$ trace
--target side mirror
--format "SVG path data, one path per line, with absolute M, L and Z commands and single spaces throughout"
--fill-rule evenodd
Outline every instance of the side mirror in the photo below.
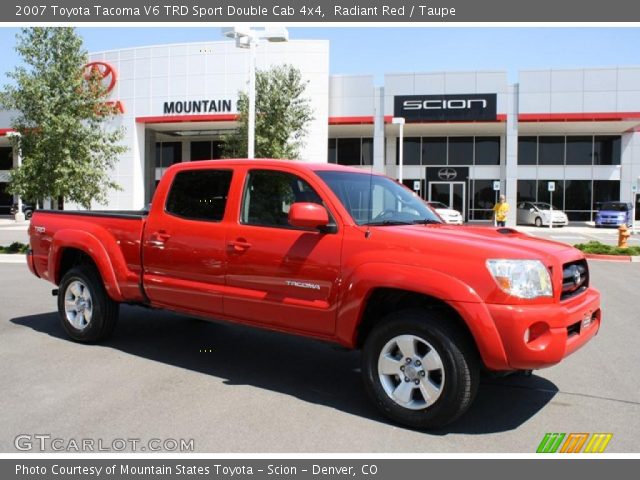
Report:
M 529 210 L 532 214 L 533 212 L 534 214 L 535 210 L 534 208 L 530 208 Z
M 329 217 L 326 209 L 321 205 L 314 203 L 299 202 L 291 205 L 289 212 L 288 219 L 289 224 L 295 227 L 321 229 L 329 224 Z

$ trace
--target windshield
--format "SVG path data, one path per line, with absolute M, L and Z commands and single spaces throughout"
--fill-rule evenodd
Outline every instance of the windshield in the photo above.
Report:
M 610 202 L 602 204 L 601 210 L 616 211 L 626 212 L 626 211 L 630 209 L 626 203 L 614 202 Z
M 449 209 L 449 207 L 443 203 L 441 202 L 427 202 L 430 207 L 438 209 Z
M 532 204 L 537 208 L 541 210 L 550 210 L 551 208 L 550 204 L 546 203 L 537 202 Z M 556 208 L 554 207 L 554 209 L 558 209 Z
M 329 186 L 358 225 L 401 225 L 437 223 L 443 223 L 435 213 L 415 194 L 387 177 L 362 173 L 331 171 L 318 171 L 318 175 Z

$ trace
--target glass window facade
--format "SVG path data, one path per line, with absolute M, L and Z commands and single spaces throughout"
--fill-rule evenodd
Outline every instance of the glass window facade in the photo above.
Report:
M 592 158 L 593 138 L 589 136 L 566 137 L 566 165 L 592 165 Z
M 544 137 L 538 137 L 538 165 L 564 165 L 565 137 L 546 136 Z
M 594 141 L 594 149 L 593 156 L 595 165 L 620 165 L 621 159 L 621 136 L 595 136 Z
M 176 163 L 180 163 L 182 160 L 182 142 L 157 142 L 155 150 L 155 165 L 159 168 L 167 168 Z
M 526 165 L 621 165 L 621 136 L 595 136 L 582 136 L 523 136 L 518 138 L 518 165 Z
M 500 137 L 475 137 L 475 165 L 500 165 Z
M 481 137 L 465 136 L 455 137 L 404 137 L 403 165 L 410 165 L 438 166 L 443 165 L 459 166 L 476 165 L 500 165 L 500 137 Z M 396 165 L 399 165 L 399 143 L 396 141 Z
M 330 138 L 328 142 L 328 162 L 351 166 L 373 165 L 373 138 L 369 137 L 355 138 Z
M 197 161 L 217 159 L 221 159 L 223 151 L 223 140 L 207 140 L 205 141 L 192 141 L 190 145 L 191 152 L 190 157 L 190 161 Z
M 469 220 L 474 220 L 478 221 L 485 220 L 492 220 L 492 209 L 495 204 L 497 193 L 493 189 L 493 180 L 482 180 L 473 180 L 469 181 L 471 192 L 470 198 L 471 202 L 471 207 L 469 211 Z
M 13 151 L 12 147 L 0 147 L 0 170 L 11 170 L 13 167 Z
M 447 165 L 447 137 L 422 137 L 422 165 Z
M 517 180 L 517 201 L 533 201 L 550 203 L 551 197 L 548 187 L 548 182 L 555 181 L 555 190 L 553 194 L 553 206 L 566 212 L 571 221 L 591 221 L 600 203 L 607 201 L 618 201 L 620 197 L 620 182 L 616 180 L 572 180 L 550 179 L 541 179 L 537 180 Z
M 537 137 L 533 136 L 518 137 L 518 165 L 537 165 Z
M 449 137 L 448 165 L 473 165 L 474 161 L 474 137 Z

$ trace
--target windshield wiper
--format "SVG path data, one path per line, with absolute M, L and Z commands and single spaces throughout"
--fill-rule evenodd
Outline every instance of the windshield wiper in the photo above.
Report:
M 425 224 L 423 225 L 432 224 L 442 224 L 443 222 L 433 219 L 428 219 L 424 218 L 426 219 L 421 219 L 412 221 L 412 224 Z
M 384 220 L 382 221 L 378 221 L 366 222 L 360 225 L 365 226 L 388 226 L 407 225 L 411 225 L 414 223 L 412 222 L 393 220 Z

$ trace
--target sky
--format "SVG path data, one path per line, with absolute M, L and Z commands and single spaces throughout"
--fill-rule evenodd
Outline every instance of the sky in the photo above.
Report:
M 517 81 L 517 70 L 544 68 L 602 67 L 640 65 L 640 27 L 456 27 L 450 28 L 428 27 L 343 27 L 293 28 L 289 30 L 291 39 L 326 39 L 330 41 L 330 73 L 335 74 L 374 74 L 376 84 L 383 85 L 383 73 L 482 70 L 507 70 L 510 82 Z M 89 52 L 139 46 L 223 39 L 219 27 L 138 27 L 120 28 L 106 27 L 77 29 L 85 42 L 85 47 Z M 12 70 L 19 61 L 14 49 L 17 28 L 1 27 L 0 32 L 0 86 L 7 83 L 6 72 Z

